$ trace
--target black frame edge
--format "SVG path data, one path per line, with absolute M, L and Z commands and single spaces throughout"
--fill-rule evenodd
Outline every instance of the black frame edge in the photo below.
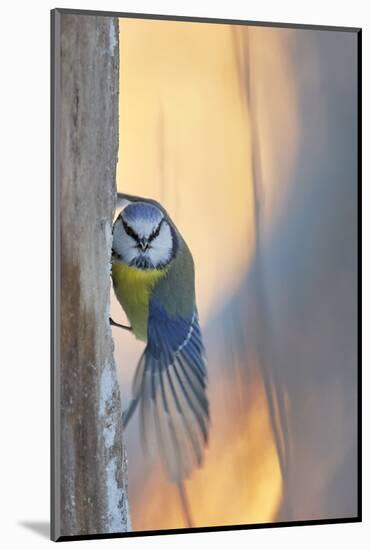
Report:
M 60 536 L 55 542 L 65 542 L 83 540 L 96 540 L 118 538 L 125 538 L 151 536 L 174 535 L 179 534 L 216 532 L 225 531 L 234 531 L 258 529 L 282 528 L 296 526 L 307 526 L 328 525 L 354 523 L 358 523 L 361 521 L 358 517 L 344 518 L 313 520 L 305 520 L 294 522 L 283 522 L 267 523 L 218 526 L 214 526 L 190 528 L 184 528 L 163 530 L 134 531 L 123 533 L 111 533 L 84 535 Z

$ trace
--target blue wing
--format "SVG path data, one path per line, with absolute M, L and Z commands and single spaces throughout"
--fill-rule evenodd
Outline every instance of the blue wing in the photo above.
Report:
M 142 434 L 146 449 L 150 450 L 155 435 L 164 465 L 171 479 L 178 482 L 188 477 L 193 468 L 202 464 L 204 446 L 208 441 L 209 408 L 206 390 L 207 384 L 207 376 L 205 355 L 196 308 L 188 318 L 178 316 L 170 317 L 165 309 L 153 298 L 149 307 L 148 330 L 148 342 L 137 368 L 133 385 L 133 399 L 124 417 L 124 427 L 139 404 Z

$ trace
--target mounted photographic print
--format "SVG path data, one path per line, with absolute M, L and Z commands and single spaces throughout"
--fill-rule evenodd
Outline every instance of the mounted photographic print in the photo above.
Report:
M 295 25 L 57 9 L 52 12 L 52 540 L 61 540 L 360 521 L 360 369 L 358 361 L 358 208 L 360 197 L 360 29 Z

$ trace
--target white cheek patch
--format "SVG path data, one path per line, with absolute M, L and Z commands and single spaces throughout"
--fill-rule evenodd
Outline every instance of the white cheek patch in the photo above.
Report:
M 173 245 L 171 232 L 170 227 L 166 222 L 162 224 L 159 235 L 150 243 L 150 248 L 148 252 L 151 262 L 155 266 L 162 264 L 166 264 L 171 258 L 172 247 Z
M 120 255 L 125 262 L 129 264 L 138 256 L 137 244 L 132 237 L 129 236 L 125 233 L 120 244 L 120 250 L 118 251 Z
M 119 219 L 115 225 L 114 229 L 113 240 L 113 248 L 116 253 L 126 262 L 124 263 L 129 263 L 136 257 L 138 253 L 135 240 L 131 237 L 123 230 L 122 224 Z

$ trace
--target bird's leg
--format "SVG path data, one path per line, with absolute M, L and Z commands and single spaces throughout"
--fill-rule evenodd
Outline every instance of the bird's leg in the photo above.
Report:
M 111 327 L 112 326 L 118 327 L 129 331 L 132 331 L 132 327 L 123 325 L 116 322 L 110 317 L 109 319 Z

